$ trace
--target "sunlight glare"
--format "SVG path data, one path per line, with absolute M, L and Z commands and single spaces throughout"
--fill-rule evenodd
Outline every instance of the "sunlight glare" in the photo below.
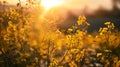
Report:
M 45 9 L 50 9 L 50 8 L 62 5 L 62 1 L 58 0 L 40 0 L 42 1 L 41 4 L 44 8 L 45 6 Z

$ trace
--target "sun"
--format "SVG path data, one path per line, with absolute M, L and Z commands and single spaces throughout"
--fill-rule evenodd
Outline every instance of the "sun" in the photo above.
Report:
M 45 9 L 49 9 L 54 7 L 62 5 L 62 1 L 60 0 L 41 0 L 41 4 Z

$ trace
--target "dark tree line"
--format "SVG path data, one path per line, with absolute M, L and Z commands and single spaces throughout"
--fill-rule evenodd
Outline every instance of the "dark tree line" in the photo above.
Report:
M 117 10 L 115 9 L 119 9 L 118 6 L 119 3 L 120 5 L 120 0 L 112 0 L 113 8 L 113 9 Z

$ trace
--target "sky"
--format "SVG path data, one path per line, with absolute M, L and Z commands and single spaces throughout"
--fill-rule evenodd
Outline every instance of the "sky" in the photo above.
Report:
M 96 8 L 97 8 L 101 6 L 102 7 L 110 9 L 112 4 L 111 1 L 112 0 L 69 0 L 68 5 L 74 8 L 79 8 L 85 6 L 89 6 L 89 8 L 93 8 L 91 9 Z
M 111 0 L 62 0 L 65 2 L 64 5 L 69 8 L 72 9 L 80 9 L 86 6 L 89 6 L 89 8 L 94 9 L 95 9 L 101 6 L 101 7 L 109 9 L 113 8 L 110 6 L 112 5 Z M 19 1 L 17 0 L 5 0 L 6 1 L 10 4 L 15 4 Z M 23 2 L 26 0 L 21 0 Z M 0 0 L 3 1 L 4 1 L 4 0 Z
M 66 11 L 71 11 L 73 14 L 78 15 L 84 11 L 80 11 L 83 10 L 85 9 L 83 8 L 87 8 L 86 12 L 90 14 L 91 14 L 96 10 L 100 8 L 103 8 L 107 10 L 111 10 L 112 8 L 112 4 L 111 0 L 59 0 L 64 2 L 63 3 L 61 6 L 64 14 L 65 13 L 66 15 Z M 19 0 L 5 0 L 6 1 L 10 4 L 12 4 L 16 5 L 17 2 L 18 4 Z M 26 0 L 21 0 L 23 4 Z M 41 0 L 36 0 L 39 1 Z M 5 1 L 3 0 L 1 0 L 3 1 Z M 49 0 L 47 0 L 49 1 L 51 0 Z M 52 0 L 53 1 L 55 0 Z

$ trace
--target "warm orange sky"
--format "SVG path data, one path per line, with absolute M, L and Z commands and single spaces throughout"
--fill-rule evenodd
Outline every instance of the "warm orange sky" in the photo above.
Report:
M 66 6 L 65 4 L 65 6 L 70 8 L 70 9 L 74 8 L 72 9 L 77 9 L 82 8 L 86 5 L 90 7 L 88 8 L 94 9 L 100 6 L 104 7 L 105 8 L 111 9 L 111 4 L 112 6 L 111 1 L 112 0 L 62 0 L 65 1 Z M 18 0 L 5 0 L 6 1 L 10 4 L 14 4 L 18 2 Z M 23 2 L 26 0 L 21 0 Z M 4 1 L 4 0 L 0 0 L 3 1 Z

